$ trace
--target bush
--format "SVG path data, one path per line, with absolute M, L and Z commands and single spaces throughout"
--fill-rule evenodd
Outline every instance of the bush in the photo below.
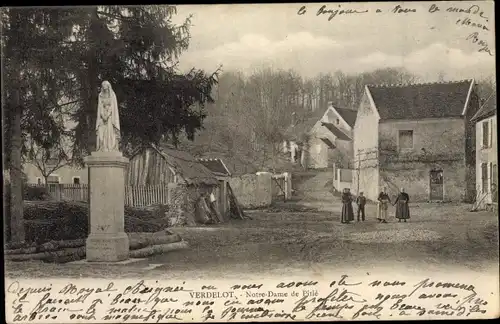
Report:
M 30 201 L 45 200 L 50 200 L 51 198 L 50 194 L 47 189 L 46 187 L 34 187 L 26 185 L 23 188 L 23 199 L 26 200 Z
M 31 242 L 41 243 L 53 240 L 71 240 L 85 238 L 88 236 L 89 229 L 88 204 L 80 202 L 36 201 L 25 202 L 24 210 L 24 214 L 26 234 L 26 241 Z M 143 208 L 125 207 L 125 232 L 158 232 L 168 227 L 168 219 L 155 209 L 151 208 L 147 209 Z

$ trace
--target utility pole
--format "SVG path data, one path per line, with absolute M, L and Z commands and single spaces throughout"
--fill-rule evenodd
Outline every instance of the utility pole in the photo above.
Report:
M 357 178 L 357 190 L 356 194 L 359 195 L 359 190 L 360 180 L 359 180 L 361 165 L 361 158 L 360 160 L 361 151 L 359 148 L 357 154 L 358 164 L 356 168 Z

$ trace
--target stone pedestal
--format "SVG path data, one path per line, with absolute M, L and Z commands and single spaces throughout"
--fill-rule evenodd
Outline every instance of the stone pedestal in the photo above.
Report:
M 128 237 L 124 231 L 124 205 L 125 183 L 125 169 L 128 164 L 128 159 L 122 156 L 121 152 L 92 152 L 91 155 L 85 158 L 85 162 L 89 169 L 90 183 L 90 234 L 86 242 L 86 259 L 90 262 L 117 262 L 129 259 L 129 241 Z

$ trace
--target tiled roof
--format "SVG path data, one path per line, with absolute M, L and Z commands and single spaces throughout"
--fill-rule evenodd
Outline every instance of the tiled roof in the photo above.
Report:
M 313 111 L 311 117 L 308 118 L 301 122 L 299 122 L 295 125 L 292 125 L 287 128 L 285 132 L 285 136 L 291 140 L 299 140 L 299 137 L 304 134 L 309 132 L 318 121 L 322 118 L 326 111 L 326 110 L 317 109 Z
M 210 159 L 209 159 L 202 158 L 197 160 L 216 175 L 231 176 L 230 172 L 225 165 L 222 160 L 218 158 L 214 158 Z
M 439 83 L 431 83 L 407 85 L 383 85 L 379 86 L 367 85 L 368 89 L 372 97 L 381 119 L 413 119 L 434 118 L 461 117 L 466 103 L 473 80 L 462 80 L 462 81 Z
M 338 108 L 334 107 L 334 108 L 341 116 L 347 123 L 349 126 L 354 127 L 357 115 L 357 111 L 349 109 L 343 108 Z
M 218 182 L 213 173 L 193 157 L 190 153 L 165 146 L 157 149 L 157 150 L 165 159 L 168 165 L 169 165 L 185 179 L 188 184 L 203 184 L 216 185 Z

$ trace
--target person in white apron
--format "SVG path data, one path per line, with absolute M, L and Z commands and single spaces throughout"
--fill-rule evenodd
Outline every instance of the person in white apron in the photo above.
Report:
M 383 188 L 382 192 L 379 194 L 378 201 L 378 207 L 377 220 L 381 223 L 387 223 L 388 209 L 390 203 L 391 203 L 389 195 L 387 193 L 387 189 Z

